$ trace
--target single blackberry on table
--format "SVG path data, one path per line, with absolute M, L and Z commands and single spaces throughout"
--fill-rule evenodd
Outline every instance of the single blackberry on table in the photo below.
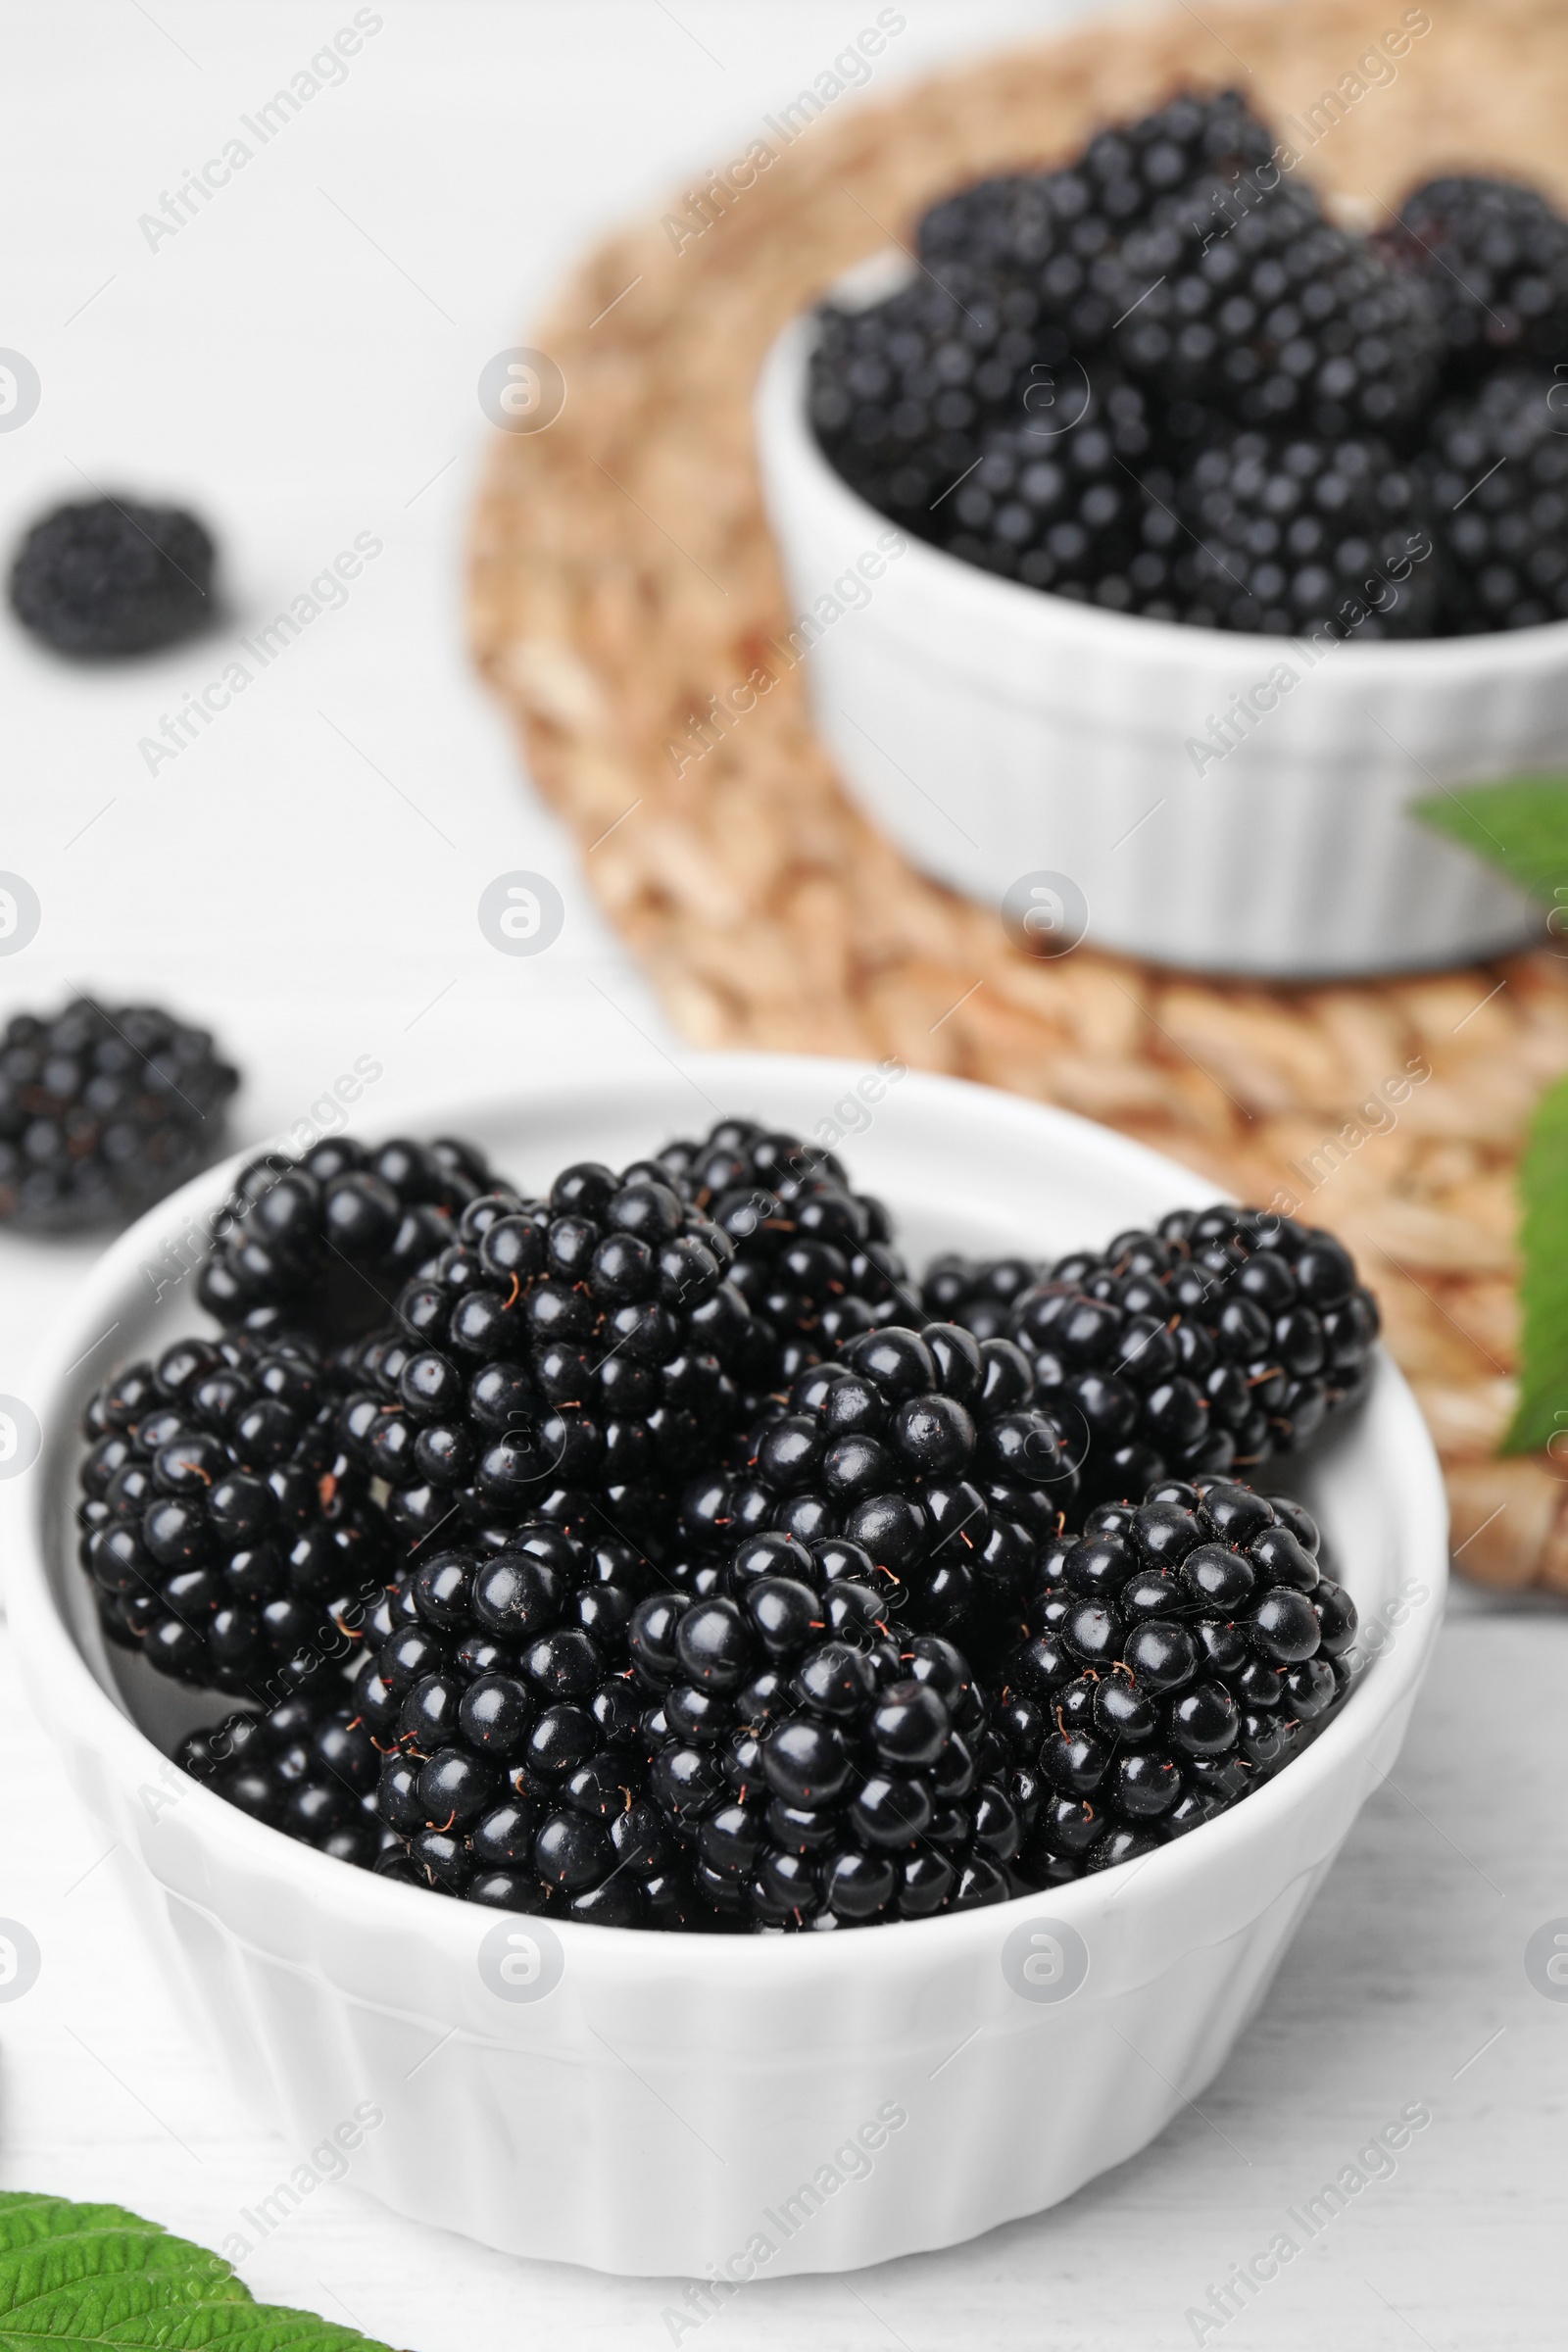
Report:
M 32 526 L 21 544 L 10 576 L 10 600 L 17 616 L 29 631 L 58 652 L 79 656 L 122 656 L 162 648 L 190 634 L 212 619 L 215 553 L 209 533 L 195 517 L 181 510 L 105 498 L 61 506 Z
M 741 1290 L 725 1278 L 733 1250 L 726 1234 L 679 1198 L 662 1165 L 642 1162 L 619 1174 L 586 1161 L 563 1171 L 543 1202 L 501 1192 L 482 1195 L 462 1212 L 454 1239 L 399 1294 L 394 1326 L 359 1350 L 341 1425 L 349 1450 L 389 1487 L 388 1517 L 408 1537 L 422 1542 L 458 1511 L 460 1530 L 505 1531 L 549 1510 L 578 1527 L 619 1527 L 642 1539 L 656 1537 L 664 1488 L 737 1426 L 754 1377 L 765 1392 L 771 1353 Z
M 893 1325 L 850 1340 L 833 1359 L 805 1369 L 751 1432 L 739 1469 L 709 1471 L 690 1483 L 682 1502 L 682 1531 L 698 1559 L 710 1558 L 742 1537 L 775 1530 L 808 1544 L 839 1542 L 883 1589 L 899 1621 L 918 1631 L 950 1634 L 974 1655 L 1010 1616 L 1041 1541 L 1058 1531 L 1077 1498 L 1076 1470 L 1057 1420 L 1038 1407 L 1028 1360 L 1010 1340 L 978 1341 L 955 1324 L 930 1324 L 919 1332 Z
M 646 1799 L 640 1710 L 626 1673 L 627 1628 L 648 1582 L 639 1556 L 623 1544 L 581 1545 L 558 1526 L 521 1527 L 506 1549 L 460 1547 L 439 1552 L 398 1578 L 370 1622 L 368 1653 L 355 1678 L 355 1705 L 382 1759 L 374 1799 L 380 1819 L 399 1840 L 377 1859 L 378 1869 L 481 1903 L 520 1910 L 557 1909 L 571 1917 L 619 1926 L 686 1926 L 697 1911 L 667 1831 Z
M 688 1858 L 697 1891 L 719 1923 L 756 1932 L 850 1927 L 888 1917 L 914 1918 L 1004 1899 L 1036 1788 L 986 1726 L 984 1705 L 963 1654 L 940 1637 L 907 1635 L 890 1618 L 867 1558 L 856 1565 L 853 1544 L 806 1546 L 788 1536 L 765 1535 L 738 1545 L 725 1568 L 726 1592 L 656 1594 L 638 1606 L 630 1632 L 635 1683 L 648 1694 L 642 1732 L 652 1750 L 648 1791 Z
M 1404 199 L 1396 223 L 1373 240 L 1395 263 L 1423 281 L 1438 316 L 1445 345 L 1446 375 L 1455 386 L 1468 383 L 1500 361 L 1537 361 L 1549 365 L 1568 358 L 1568 220 L 1534 187 L 1514 180 L 1451 173 L 1426 181 Z
M 215 1727 L 189 1735 L 173 1758 L 182 1770 L 260 1821 L 341 1861 L 371 1868 L 385 1851 L 402 1851 L 395 1834 L 383 1826 L 374 1805 L 382 1758 L 367 1727 L 351 1706 L 332 1702 L 330 1690 L 323 1700 L 295 1693 L 263 1714 L 236 1713 Z
M 1348 1592 L 1320 1571 L 1318 1529 L 1302 1506 L 1219 1479 L 1157 1482 L 1139 1504 L 1102 1503 L 1088 1514 L 1082 1535 L 1051 1545 L 1026 1611 L 1026 1636 L 1005 1663 L 996 1729 L 1042 1794 L 1018 1869 L 1033 1884 L 1049 1885 L 1141 1856 L 1248 1796 L 1317 1735 L 1348 1688 L 1356 1613 Z
M 323 1141 L 297 1160 L 276 1152 L 253 1161 L 237 1178 L 226 1230 L 215 1237 L 198 1278 L 199 1301 L 222 1325 L 256 1331 L 308 1329 L 331 1344 L 362 1335 L 388 1317 L 399 1291 L 413 1273 L 453 1240 L 459 1215 L 495 1181 L 476 1148 L 458 1139 L 438 1139 L 428 1145 L 395 1138 L 375 1149 L 345 1135 Z
M 1087 1497 L 1136 1497 L 1161 1475 L 1224 1474 L 1307 1444 L 1328 1415 L 1347 1409 L 1365 1388 L 1380 1318 L 1348 1251 L 1328 1234 L 1265 1210 L 1216 1208 L 1171 1212 L 1154 1233 L 1125 1232 L 1102 1252 L 1072 1252 L 1032 1284 L 1026 1260 L 974 1261 L 949 1256 L 933 1263 L 923 1288 L 928 1308 L 990 1334 L 1004 1328 L 1029 1358 L 1038 1404 L 1063 1429 Z
M 132 1364 L 96 1393 L 85 1413 L 84 1433 L 92 1444 L 79 1471 L 80 1558 L 94 1585 L 105 1634 L 173 1678 L 238 1693 L 271 1697 L 329 1685 L 393 1564 L 380 1515 L 369 1501 L 368 1482 L 341 1451 L 334 1428 L 337 1396 L 317 1353 L 304 1340 L 231 1335 L 217 1343 L 195 1338 L 174 1343 L 156 1362 Z
M 855 1335 L 885 1323 L 916 1319 L 917 1301 L 904 1260 L 892 1245 L 892 1221 L 880 1200 L 854 1192 L 842 1162 L 821 1147 L 745 1119 L 720 1120 L 700 1143 L 678 1142 L 662 1150 L 656 1164 L 680 1197 L 726 1235 L 734 1250 L 727 1279 L 748 1300 L 758 1335 L 750 1358 L 755 1388 L 785 1385 L 801 1367 Z
M 1428 636 L 1436 625 L 1440 589 L 1434 508 L 1417 467 L 1399 464 L 1386 445 L 1369 439 L 1327 443 L 1243 432 L 1224 437 L 1199 455 L 1176 488 L 1177 508 L 1190 533 L 1177 562 L 1186 620 L 1221 628 L 1290 636 L 1329 622 L 1339 634 L 1370 639 Z
M 0 1223 L 29 1231 L 64 1231 L 130 1219 L 200 1169 L 221 1146 L 226 1102 L 239 1084 L 238 1073 L 220 1056 L 210 1034 L 151 1006 L 106 1007 L 78 999 L 55 1016 L 12 1015 L 0 1051 Z
M 1473 396 L 1445 406 L 1433 421 L 1421 466 L 1431 495 L 1444 569 L 1444 625 L 1455 634 L 1516 628 L 1568 618 L 1568 415 L 1557 399 L 1561 380 L 1530 369 L 1507 369 L 1486 381 Z

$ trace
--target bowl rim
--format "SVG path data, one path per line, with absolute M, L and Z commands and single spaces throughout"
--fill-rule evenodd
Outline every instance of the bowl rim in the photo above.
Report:
M 1000 1943 L 1032 1908 L 1080 1927 L 1114 1904 L 1149 1873 L 1153 1895 L 1205 1860 L 1217 1872 L 1246 1845 L 1271 1843 L 1290 1816 L 1306 1812 L 1318 1784 L 1356 1766 L 1421 1682 L 1442 1622 L 1447 1578 L 1446 1508 L 1434 1447 L 1407 1383 L 1380 1346 L 1373 1385 L 1379 1409 L 1393 1415 L 1398 1444 L 1390 1453 L 1409 1485 L 1418 1526 L 1409 1549 L 1434 1560 L 1433 1593 L 1360 1677 L 1339 1714 L 1298 1757 L 1247 1800 L 1136 1864 L 932 1920 L 878 1922 L 877 1935 L 737 1936 L 612 1928 L 544 1914 L 581 1983 L 613 1982 L 628 1967 L 653 1978 L 679 1959 L 689 1972 L 771 1984 L 783 1970 L 815 1968 L 821 1985 L 866 1943 L 858 1965 L 888 1971 L 950 1963 Z M 30 1686 L 51 1691 L 38 1712 L 58 1745 L 57 1716 L 68 1722 L 76 1748 L 91 1748 L 126 1795 L 160 1777 L 171 1761 L 97 1677 L 56 1601 L 47 1562 L 50 1455 L 64 1441 L 50 1430 L 74 1426 L 66 1384 L 102 1336 L 104 1309 L 139 1271 L 145 1242 L 221 1199 L 258 1146 L 228 1155 L 168 1196 L 128 1227 L 84 1273 L 33 1358 L 29 1396 L 46 1440 L 31 1473 L 0 1484 L 0 1533 L 10 1615 Z M 195 1782 L 178 1798 L 202 1847 L 220 1856 L 234 1878 L 286 1883 L 317 1926 L 416 1935 L 432 1958 L 472 1968 L 477 1944 L 498 1922 L 531 1917 L 451 1899 L 346 1865 L 257 1821 Z M 992 1117 L 1033 1136 L 1043 1148 L 1090 1154 L 1180 1193 L 1201 1182 L 1177 1161 L 1076 1114 L 969 1081 L 908 1069 L 899 1094 L 929 1095 L 956 1114 L 983 1098 Z M 685 1059 L 698 1076 L 744 1102 L 775 1076 L 813 1074 L 830 1102 L 865 1065 L 810 1055 L 690 1053 Z M 468 1093 L 397 1103 L 405 1132 L 451 1133 L 494 1117 L 498 1100 Z M 508 1102 L 546 1117 L 603 1106 L 605 1079 L 588 1076 L 509 1090 Z M 617 1099 L 664 1101 L 668 1080 L 617 1081 Z M 318 1956 L 292 1955 L 288 1964 L 321 1974 Z
M 795 315 L 770 342 L 759 374 L 754 408 L 764 482 L 775 467 L 861 531 L 897 530 L 906 543 L 899 569 L 951 607 L 968 601 L 976 628 L 1036 637 L 1043 646 L 1093 649 L 1127 661 L 1175 664 L 1230 682 L 1238 671 L 1257 669 L 1267 649 L 1285 650 L 1311 638 L 1307 630 L 1292 638 L 1214 629 L 1102 609 L 995 575 L 920 538 L 860 497 L 831 466 L 809 426 L 806 403 L 807 373 L 819 317 L 815 306 Z M 1358 694 L 1390 673 L 1418 684 L 1423 676 L 1475 685 L 1568 667 L 1567 618 L 1518 629 L 1405 640 L 1343 640 L 1332 649 L 1352 663 L 1348 673 L 1339 659 L 1316 678 L 1349 677 L 1346 692 Z

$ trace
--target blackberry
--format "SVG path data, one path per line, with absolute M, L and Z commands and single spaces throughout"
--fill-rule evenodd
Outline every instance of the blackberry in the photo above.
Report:
M 1442 331 L 1424 285 L 1393 268 L 1368 242 L 1324 220 L 1309 190 L 1283 183 L 1262 194 L 1254 185 L 1236 192 L 1209 181 L 1168 205 L 1154 224 L 1126 238 L 1121 261 L 1132 310 L 1115 344 L 1122 366 L 1173 392 L 1206 403 L 1245 425 L 1304 432 L 1325 439 L 1396 434 L 1417 421 L 1438 384 Z
M 17 553 L 10 577 L 10 601 L 19 619 L 34 635 L 60 653 L 92 657 L 128 655 L 169 646 L 206 624 L 213 615 L 214 546 L 208 532 L 194 516 L 180 510 L 106 498 L 59 507 L 31 527 Z
M 685 1200 L 726 1234 L 734 1251 L 727 1278 L 748 1301 L 759 1336 L 751 1360 L 764 1388 L 788 1382 L 801 1367 L 848 1338 L 886 1322 L 917 1318 L 917 1302 L 904 1261 L 892 1246 L 892 1219 L 879 1200 L 854 1192 L 842 1163 L 827 1150 L 742 1118 L 720 1120 L 700 1143 L 676 1142 L 659 1153 L 657 1165 Z
M 935 209 L 922 229 L 921 255 L 933 269 L 970 253 L 1004 284 L 1029 290 L 1081 361 L 1108 351 L 1123 369 L 1157 386 L 1164 402 L 1208 402 L 1244 424 L 1296 426 L 1329 437 L 1396 430 L 1417 417 L 1436 384 L 1443 334 L 1425 284 L 1390 264 L 1371 244 L 1325 221 L 1308 188 L 1280 178 L 1272 133 L 1251 115 L 1238 91 L 1206 97 L 1184 94 L 1149 118 L 1100 133 L 1074 166 L 1036 179 L 988 182 Z
M 380 1819 L 396 1836 L 376 1867 L 471 1900 L 516 1910 L 558 1909 L 572 1917 L 619 1926 L 685 1926 L 698 1909 L 676 1861 L 675 1844 L 646 1797 L 640 1712 L 627 1676 L 627 1626 L 649 1581 L 639 1556 L 624 1544 L 581 1545 L 558 1526 L 523 1526 L 503 1550 L 455 1547 L 399 1576 L 369 1622 L 370 1647 L 356 1677 L 355 1706 L 382 1757 L 375 1801 Z
M 295 1693 L 263 1714 L 236 1713 L 212 1729 L 191 1734 L 176 1751 L 174 1761 L 182 1770 L 257 1819 L 338 1859 L 362 1867 L 372 1867 L 385 1852 L 402 1850 L 394 1833 L 384 1828 L 374 1808 L 381 1757 L 366 1726 L 349 1705 L 334 1705 Z
M 1348 1592 L 1321 1572 L 1317 1527 L 1299 1503 L 1269 1500 L 1242 1484 L 1206 1479 L 1156 1483 L 1139 1504 L 1104 1503 L 1088 1513 L 1083 1534 L 1049 1546 L 1027 1605 L 1024 1638 L 1005 1663 L 996 1728 L 1042 1796 L 1018 1867 L 1030 1884 L 1048 1885 L 1141 1856 L 1243 1799 L 1315 1737 L 1347 1691 L 1356 1614 Z
M 1329 443 L 1240 432 L 1201 452 L 1177 487 L 1177 507 L 1193 537 L 1178 561 L 1186 620 L 1221 628 L 1289 636 L 1328 622 L 1338 634 L 1373 639 L 1430 635 L 1439 606 L 1439 566 L 1433 561 L 1435 526 L 1432 505 L 1416 467 L 1399 465 L 1387 445 L 1370 439 Z
M 722 1594 L 658 1594 L 638 1606 L 630 1631 L 636 1681 L 653 1700 L 642 1720 L 653 1754 L 648 1783 L 655 1805 L 688 1856 L 697 1890 L 720 1923 L 757 1932 L 853 1927 L 886 1916 L 912 1918 L 1003 1900 L 1013 1888 L 1006 1870 L 1025 1835 L 1004 1747 L 989 1729 L 979 1691 L 961 1652 L 942 1638 L 902 1634 L 885 1615 L 886 1597 L 843 1559 L 826 1562 L 790 1537 L 764 1537 L 735 1549 Z M 1017 1793 L 1027 1811 L 1035 1783 L 1021 1774 Z
M 398 1139 L 373 1149 L 344 1135 L 321 1142 L 297 1161 L 279 1152 L 253 1161 L 237 1178 L 226 1229 L 215 1238 L 197 1278 L 200 1302 L 222 1325 L 257 1332 L 307 1329 L 332 1343 L 362 1335 L 385 1319 L 403 1283 L 454 1238 L 457 1217 L 495 1181 L 476 1148 L 456 1139 L 439 1139 L 428 1145 Z
M 219 1056 L 211 1035 L 152 1006 L 122 1006 L 109 1010 L 83 998 L 50 1019 L 25 1013 L 10 1017 L 0 1052 L 0 1222 L 30 1231 L 63 1231 L 130 1219 L 200 1169 L 220 1148 L 226 1102 L 239 1084 L 238 1073 Z
M 1147 288 L 1147 278 L 1131 285 L 1123 247 L 1128 236 L 1151 224 L 1161 208 L 1196 186 L 1231 186 L 1269 163 L 1274 140 L 1236 89 L 1210 95 L 1183 94 L 1143 120 L 1100 132 L 1072 165 L 1049 173 L 1007 176 L 980 182 L 933 206 L 919 225 L 919 257 L 939 275 L 963 263 L 990 272 L 1000 284 L 1034 293 L 1044 318 L 1058 325 L 1072 351 L 1085 357 L 1108 345 L 1128 304 Z
M 1115 1238 L 1104 1253 L 1074 1251 L 1031 1284 L 1025 1260 L 975 1263 L 952 1256 L 935 1261 L 923 1286 L 927 1307 L 990 1335 L 1004 1328 L 1029 1358 L 1038 1403 L 1062 1428 L 1087 1496 L 1134 1497 L 1162 1475 L 1223 1474 L 1306 1445 L 1327 1417 L 1349 1406 L 1366 1386 L 1380 1317 L 1372 1295 L 1357 1283 L 1353 1260 L 1332 1236 L 1266 1211 L 1220 1207 L 1168 1214 L 1154 1233 L 1132 1231 Z
M 855 310 L 824 306 L 810 367 L 808 412 L 820 444 L 834 466 L 867 501 L 924 538 L 940 536 L 943 495 L 974 466 L 986 426 L 1021 413 L 1033 367 L 1068 358 L 1059 334 L 1040 334 L 1039 301 L 1023 288 L 993 288 L 973 271 L 955 271 L 941 284 L 924 275 L 876 305 Z
M 330 1683 L 390 1565 L 384 1530 L 363 1477 L 341 1452 L 334 1430 L 336 1396 L 316 1352 L 306 1341 L 231 1335 L 217 1343 L 194 1338 L 174 1343 L 154 1364 L 134 1363 L 96 1393 L 83 1418 L 90 1448 L 79 1470 L 80 1561 L 93 1581 L 105 1634 L 175 1679 L 244 1694 L 270 1697 Z
M 397 1529 L 421 1542 L 451 1517 L 497 1536 L 549 1510 L 575 1525 L 612 1524 L 644 1538 L 656 1534 L 666 1482 L 721 1444 L 741 1417 L 745 1383 L 768 1370 L 768 1350 L 741 1290 L 725 1278 L 732 1247 L 725 1233 L 681 1200 L 657 1162 L 615 1173 L 594 1162 L 564 1170 L 543 1203 L 501 1191 L 480 1196 L 464 1210 L 452 1240 L 398 1296 L 395 1324 L 359 1350 L 341 1425 L 348 1449 L 391 1489 L 386 1510 Z
M 843 1543 L 858 1568 L 883 1586 L 901 1624 L 952 1636 L 975 1655 L 1012 1611 L 1040 1543 L 1059 1530 L 1078 1494 L 1075 1470 L 1056 1420 L 1037 1407 L 1031 1371 L 1020 1348 L 1003 1338 L 980 1342 L 955 1324 L 930 1324 L 920 1332 L 894 1325 L 852 1339 L 831 1361 L 805 1368 L 752 1431 L 741 1466 L 727 1477 L 720 1468 L 690 1483 L 682 1502 L 682 1531 L 700 1560 L 752 1534 L 776 1531 L 808 1544 Z
M 956 556 L 1034 587 L 1117 610 L 1143 609 L 1172 592 L 1171 555 L 1179 527 L 1166 500 L 1149 494 L 1140 473 L 1154 442 L 1147 399 L 1140 387 L 1110 378 L 1097 393 L 1090 412 L 1073 430 L 1051 432 L 1031 418 L 992 428 L 983 438 L 980 461 L 943 508 L 945 546 Z
M 1466 384 L 1501 360 L 1554 363 L 1568 359 L 1568 221 L 1536 188 L 1513 180 L 1452 173 L 1427 181 L 1405 198 L 1396 224 L 1373 240 L 1396 264 L 1422 280 L 1437 313 L 1444 339 L 1447 378 L 1456 386 Z
M 1431 495 L 1444 566 L 1444 625 L 1455 634 L 1526 627 L 1568 617 L 1568 412 L 1555 404 L 1560 381 L 1531 369 L 1505 370 L 1485 382 L 1473 396 L 1447 405 L 1435 417 L 1422 468 Z

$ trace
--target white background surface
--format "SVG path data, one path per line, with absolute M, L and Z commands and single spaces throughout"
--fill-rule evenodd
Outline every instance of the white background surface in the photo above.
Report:
M 217 637 L 103 676 L 64 668 L 0 620 L 0 867 L 25 874 L 44 906 L 38 938 L 0 967 L 0 1010 L 50 1005 L 73 984 L 163 999 L 214 1023 L 248 1074 L 239 1130 L 262 1138 L 289 1125 L 359 1054 L 386 1065 L 365 1107 L 368 1130 L 396 1125 L 402 1102 L 596 1060 L 607 1067 L 680 1049 L 592 904 L 565 837 L 528 788 L 464 656 L 460 579 L 466 511 L 486 433 L 473 387 L 486 359 L 515 341 L 588 237 L 725 154 L 876 16 L 870 0 L 577 0 L 571 5 L 377 0 L 384 24 L 354 61 L 197 219 L 150 252 L 137 220 L 353 17 L 353 0 L 53 3 L 0 7 L 6 88 L 0 177 L 5 261 L 0 344 L 25 352 L 44 381 L 37 416 L 0 441 L 0 544 L 55 500 L 101 486 L 191 500 L 221 539 L 230 615 Z M 951 2253 L 850 2278 L 759 2288 L 697 2332 L 707 2345 L 1150 2347 L 1195 2340 L 1183 2314 L 1408 2102 L 1426 2101 L 1434 2123 L 1217 2341 L 1231 2347 L 1561 2346 L 1568 2012 L 1526 1983 L 1524 1943 L 1568 1903 L 1560 1790 L 1568 1784 L 1568 1629 L 1552 1614 L 1470 1607 L 1451 1627 L 1397 1775 L 1371 1805 L 1263 2012 L 1210 2094 L 1150 2152 L 1055 2213 Z M 0 1914 L 26 1920 L 44 1949 L 37 1986 L 0 2013 L 0 2181 L 131 2204 L 214 2245 L 300 2155 L 253 2129 L 144 1957 L 102 1840 L 58 1792 L 0 1635 Z M 418 2352 L 669 2342 L 670 2287 L 521 2264 L 391 2220 L 352 2186 L 324 2186 L 242 2267 L 258 2294 L 308 2304 Z M 362 531 L 386 553 L 195 745 L 149 776 L 137 742 Z M 1067 12 L 1019 0 L 902 0 L 909 24 L 878 65 L 874 90 L 966 47 L 1048 24 Z M 23 1394 L 33 1339 L 85 1253 L 0 1244 L 0 1389 Z M 537 959 L 499 956 L 474 920 L 483 885 L 517 867 L 549 874 L 566 901 L 563 937 Z

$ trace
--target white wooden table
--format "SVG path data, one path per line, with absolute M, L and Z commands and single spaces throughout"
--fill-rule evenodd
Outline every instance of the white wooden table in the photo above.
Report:
M 410 1097 L 459 1096 L 496 1065 L 550 1070 L 679 1053 L 642 981 L 597 916 L 564 836 L 517 776 L 512 748 L 465 667 L 458 596 L 466 508 L 485 435 L 474 387 L 592 232 L 724 155 L 876 16 L 867 0 L 576 0 L 576 6 L 384 0 L 353 60 L 170 237 L 139 225 L 355 16 L 350 3 L 10 0 L 0 10 L 9 100 L 0 174 L 8 261 L 0 344 L 29 356 L 44 384 L 38 415 L 0 441 L 0 541 L 88 482 L 191 498 L 222 536 L 230 590 L 225 633 L 109 677 L 64 671 L 0 621 L 0 867 L 26 875 L 44 906 L 37 939 L 0 969 L 0 1010 L 49 1004 L 72 983 L 169 999 L 214 1020 L 248 1071 L 241 1129 L 260 1139 L 291 1126 L 359 1054 L 384 1064 L 366 1121 L 385 1132 Z M 1532 1989 L 1522 1960 L 1530 1933 L 1567 1910 L 1568 1620 L 1461 1599 L 1396 1776 L 1368 1808 L 1263 2011 L 1212 2091 L 1152 2149 L 1059 2211 L 950 2253 L 857 2276 L 758 2286 L 703 2333 L 735 2346 L 1152 2348 L 1196 2340 L 1187 2317 L 1403 2107 L 1424 2102 L 1433 2120 L 1253 2303 L 1202 2340 L 1235 2349 L 1561 2347 L 1568 2009 Z M 0 1915 L 25 1921 L 43 1949 L 38 1983 L 0 2010 L 0 2182 L 125 2202 L 215 2246 L 299 2158 L 243 2113 L 138 1944 L 113 1857 L 58 1788 L 0 1628 Z M 519 2263 L 392 2219 L 348 2183 L 323 2186 L 242 2266 L 257 2293 L 310 2305 L 418 2352 L 667 2344 L 670 2287 Z M 375 564 L 174 760 L 150 764 L 137 747 L 362 531 L 383 541 Z M 876 69 L 881 87 L 969 44 L 1048 24 L 1066 11 L 1027 0 L 902 0 L 906 24 Z M 0 1390 L 24 1394 L 31 1346 L 88 1253 L 0 1245 Z M 518 868 L 550 876 L 566 902 L 562 938 L 537 959 L 498 956 L 474 919 L 485 883 Z

